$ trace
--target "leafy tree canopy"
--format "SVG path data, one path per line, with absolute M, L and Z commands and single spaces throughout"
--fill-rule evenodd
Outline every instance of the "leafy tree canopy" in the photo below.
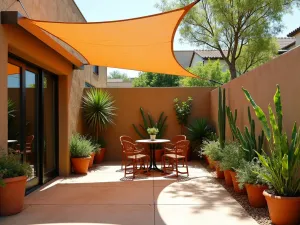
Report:
M 183 86 L 189 87 L 194 86 L 208 86 L 210 87 L 215 86 L 219 86 L 218 82 L 219 83 L 225 83 L 229 81 L 230 79 L 230 73 L 228 70 L 224 71 L 224 66 L 222 66 L 219 60 L 211 61 L 210 59 L 208 62 L 203 65 L 203 63 L 199 62 L 194 66 L 190 68 L 188 68 L 189 71 L 199 77 L 200 78 L 196 78 L 186 77 L 182 79 L 181 78 L 180 84 Z
M 130 79 L 126 73 L 122 73 L 119 71 L 115 70 L 111 72 L 110 73 L 108 77 L 110 79 L 122 79 L 124 81 L 130 81 Z
M 283 26 L 282 21 L 282 17 L 285 13 L 289 12 L 295 3 L 299 4 L 299 0 L 206 0 L 201 0 L 185 17 L 182 22 L 179 29 L 182 39 L 195 46 L 203 46 L 207 49 L 211 49 L 218 50 L 228 66 L 232 79 L 236 78 L 240 72 L 245 72 L 263 63 L 273 57 L 275 52 L 272 37 L 280 32 Z M 195 0 L 161 0 L 156 6 L 163 11 L 167 11 L 175 8 L 182 7 L 190 3 Z
M 166 74 L 162 74 L 149 72 L 140 72 L 138 77 L 133 80 L 133 86 L 136 87 L 170 87 L 179 86 L 179 82 L 180 78 L 179 76 L 170 75 Z

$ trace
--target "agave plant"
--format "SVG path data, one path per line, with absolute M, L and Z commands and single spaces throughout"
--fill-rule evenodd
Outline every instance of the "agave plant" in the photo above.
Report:
M 93 88 L 88 90 L 86 94 L 83 98 L 83 109 L 84 117 L 85 121 L 89 128 L 91 128 L 95 133 L 97 139 L 99 136 L 100 132 L 107 128 L 108 125 L 114 124 L 113 120 L 116 114 L 115 113 L 116 108 L 114 105 L 114 101 L 112 97 L 108 92 Z
M 255 102 L 247 90 L 243 88 L 243 90 L 248 100 L 252 105 L 255 111 L 256 116 L 261 123 L 263 129 L 266 137 L 269 143 L 270 155 L 264 154 L 265 155 L 257 154 L 262 164 L 266 169 L 266 172 L 261 174 L 264 180 L 270 184 L 276 195 L 283 196 L 287 196 L 291 197 L 296 196 L 300 196 L 300 180 L 299 176 L 300 166 L 300 131 L 297 127 L 296 122 L 294 124 L 291 137 L 291 141 L 289 141 L 287 135 L 283 130 L 282 119 L 283 119 L 281 99 L 280 89 L 278 85 L 274 98 L 274 102 L 276 113 L 276 117 L 270 105 L 268 106 L 269 116 L 269 120 L 270 126 L 269 126 L 266 115 L 263 111 Z

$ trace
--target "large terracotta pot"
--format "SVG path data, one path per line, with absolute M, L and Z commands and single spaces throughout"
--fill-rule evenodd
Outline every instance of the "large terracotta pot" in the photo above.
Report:
M 251 206 L 257 208 L 265 207 L 267 205 L 266 200 L 263 194 L 263 192 L 269 187 L 265 185 L 257 185 L 247 184 L 245 185 L 248 197 L 248 200 Z
M 162 154 L 163 154 L 163 150 L 161 149 L 156 149 L 155 152 L 155 158 L 156 162 L 161 162 Z
M 94 160 L 95 164 L 101 164 L 99 163 L 103 162 L 106 150 L 105 148 L 101 148 L 99 152 L 95 154 L 95 158 Z
M 0 186 L 0 216 L 7 216 L 16 214 L 22 211 L 24 203 L 25 190 L 27 177 L 25 176 L 18 176 L 20 177 L 8 178 L 4 179 L 5 186 L 3 187 Z
M 265 190 L 263 193 L 266 199 L 268 207 L 271 220 L 274 224 L 279 225 L 299 225 L 300 223 L 300 197 L 284 197 L 272 195 L 270 194 Z
M 95 153 L 93 152 L 90 154 L 91 158 L 89 163 L 89 167 L 90 169 L 93 165 L 93 162 L 95 157 Z
M 88 157 L 84 158 L 71 158 L 72 165 L 73 167 L 74 173 L 79 174 L 87 174 L 91 157 Z
M 238 193 L 246 193 L 246 192 L 245 188 L 241 189 L 239 187 L 239 182 L 237 180 L 236 176 L 236 172 L 232 171 L 230 171 L 230 172 L 232 178 L 232 182 L 234 187 L 234 191 Z
M 224 171 L 221 170 L 219 164 L 221 163 L 218 161 L 214 161 L 214 163 L 216 170 L 216 174 L 218 179 L 224 179 Z
M 208 157 L 209 166 L 211 169 L 215 169 L 214 161 L 212 160 Z
M 233 186 L 233 184 L 231 176 L 230 170 L 224 170 L 224 174 L 225 180 L 226 185 L 231 186 Z

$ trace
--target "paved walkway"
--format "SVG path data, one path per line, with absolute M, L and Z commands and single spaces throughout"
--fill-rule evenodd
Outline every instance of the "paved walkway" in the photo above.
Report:
M 213 177 L 198 163 L 190 163 L 190 179 L 178 181 L 172 177 L 164 177 L 157 173 L 153 173 L 148 177 L 143 177 L 134 181 L 123 181 L 119 180 L 123 177 L 123 172 L 116 172 L 121 168 L 117 166 L 105 165 L 96 167 L 86 176 L 77 177 L 59 178 L 47 185 L 27 196 L 25 200 L 25 209 L 20 214 L 4 218 L 0 218 L 0 225 L 93 225 L 97 224 L 106 225 L 194 225 L 198 224 L 209 225 L 258 225 L 245 211 Z

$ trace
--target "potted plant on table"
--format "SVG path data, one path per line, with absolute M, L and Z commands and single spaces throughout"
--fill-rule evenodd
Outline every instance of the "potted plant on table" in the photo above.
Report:
M 73 134 L 70 141 L 70 145 L 71 161 L 73 169 L 76 174 L 87 174 L 91 158 L 91 154 L 94 148 L 90 140 L 89 140 L 83 136 L 77 133 L 76 133 L 74 134 Z
M 10 156 L 3 155 L 5 156 L 0 156 L 0 216 L 4 216 L 13 215 L 18 213 L 22 211 L 24 203 L 25 190 L 26 186 L 26 182 L 27 178 L 31 176 L 32 172 L 32 169 L 29 164 L 26 163 L 22 164 L 15 156 L 9 155 Z
M 234 191 L 238 193 L 245 193 L 245 189 L 244 188 L 240 189 L 239 184 L 236 177 L 236 170 L 242 167 L 242 163 L 245 157 L 244 152 L 239 144 L 240 143 L 232 142 L 230 143 L 226 143 L 224 148 L 221 153 L 221 155 L 222 159 L 220 163 L 220 167 L 224 172 L 225 180 L 226 184 L 230 186 L 233 185 L 234 187 Z
M 269 117 L 270 127 L 267 118 L 263 111 L 255 102 L 247 90 L 243 89 L 246 97 L 253 107 L 256 115 L 262 126 L 266 137 L 269 143 L 270 154 L 263 153 L 261 154 L 257 153 L 260 161 L 265 170 L 266 171 L 261 172 L 261 176 L 269 185 L 269 189 L 264 191 L 263 193 L 267 201 L 270 217 L 273 223 L 277 225 L 290 224 L 295 225 L 300 223 L 300 179 L 299 175 L 300 167 L 300 131 L 295 122 L 293 127 L 290 142 L 286 134 L 283 130 L 283 119 L 280 88 L 277 84 L 277 89 L 273 99 L 275 107 L 276 114 L 274 114 L 270 104 L 268 108 L 269 112 Z
M 261 174 L 266 173 L 265 168 L 261 166 L 261 164 L 257 161 L 258 159 L 256 158 L 250 162 L 246 161 L 242 162 L 243 166 L 240 168 L 236 170 L 237 174 L 237 181 L 238 179 L 240 189 L 241 189 L 245 186 L 247 192 L 248 198 L 248 200 L 251 206 L 257 208 L 265 207 L 267 203 L 263 194 L 263 193 L 268 187 L 266 182 L 261 176 Z
M 147 131 L 150 136 L 151 141 L 155 141 L 156 137 L 156 135 L 157 135 L 159 131 L 156 127 L 151 127 L 153 128 L 147 128 Z
M 93 140 L 102 147 L 95 156 L 95 162 L 100 164 L 103 160 L 106 150 L 101 142 L 102 142 L 102 138 L 100 136 L 101 132 L 103 132 L 109 125 L 114 124 L 113 120 L 116 115 L 115 112 L 116 108 L 114 105 L 114 101 L 112 97 L 108 92 L 94 88 L 90 88 L 87 92 L 83 99 L 83 111 L 84 119 L 87 125 L 92 131 L 93 136 Z

